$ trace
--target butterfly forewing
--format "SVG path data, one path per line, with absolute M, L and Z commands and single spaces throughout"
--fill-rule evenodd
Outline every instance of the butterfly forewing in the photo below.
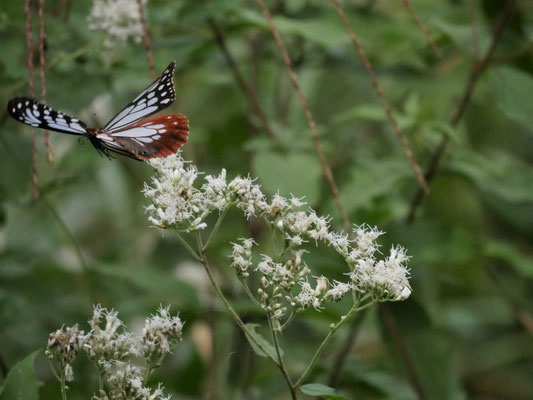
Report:
M 175 93 L 173 81 L 175 62 L 172 62 L 158 78 L 150 85 L 145 89 L 121 111 L 104 127 L 104 131 L 112 132 L 130 126 L 130 125 L 164 109 L 171 105 L 175 99 Z
M 189 130 L 189 124 L 186 117 L 180 114 L 170 114 L 153 117 L 139 121 L 122 129 L 115 130 L 111 133 L 111 137 L 116 143 L 109 141 L 103 141 L 104 146 L 115 152 L 118 144 L 128 151 L 135 155 L 138 159 L 143 160 L 150 158 L 163 157 L 173 154 L 187 141 Z
M 8 106 L 8 114 L 18 121 L 31 126 L 69 134 L 83 135 L 87 133 L 87 127 L 85 123 L 75 118 L 58 111 L 56 111 L 45 105 L 33 99 L 25 97 L 16 97 L 9 101 Z

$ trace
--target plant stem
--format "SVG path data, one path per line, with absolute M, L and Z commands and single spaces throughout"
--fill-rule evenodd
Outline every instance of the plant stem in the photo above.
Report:
M 174 232 L 176 236 L 180 241 L 182 244 L 189 252 L 193 257 L 194 258 L 201 263 L 204 261 L 202 259 L 187 242 L 177 231 Z
M 246 283 L 244 279 L 239 279 L 243 287 L 245 292 L 254 303 L 261 309 L 263 309 L 262 305 L 255 297 Z
M 199 233 L 196 232 L 197 241 L 199 246 L 199 249 L 202 255 L 200 261 L 204 267 L 212 285 L 216 292 L 218 296 L 225 306 L 237 324 L 244 332 L 251 341 L 279 368 L 280 366 L 279 362 L 270 354 L 268 352 L 265 348 L 252 334 L 248 329 L 244 323 L 225 297 L 220 288 L 214 279 L 208 263 L 205 251 L 202 250 L 202 241 Z
M 206 250 L 212 239 L 216 234 L 219 228 L 221 223 L 225 216 L 229 207 L 228 205 L 220 214 L 218 219 L 206 242 L 202 249 L 202 251 L 206 251 Z
M 298 397 L 296 397 L 295 387 L 292 382 L 282 358 L 278 339 L 276 331 L 273 326 L 272 320 L 271 316 L 269 312 L 267 312 L 267 316 L 269 325 L 273 339 L 276 351 L 280 366 L 280 369 L 286 381 L 289 388 L 291 394 L 291 398 L 294 400 Z
M 354 303 L 352 307 L 347 314 L 341 317 L 340 321 L 331 328 L 329 333 L 324 339 L 315 353 L 311 361 L 304 372 L 294 385 L 295 388 L 299 387 L 303 382 L 314 366 L 318 360 L 322 352 L 329 341 L 338 328 L 344 324 L 350 317 L 353 313 L 359 311 L 368 307 L 372 305 L 375 301 L 368 303 L 361 307 L 358 307 L 360 301 Z

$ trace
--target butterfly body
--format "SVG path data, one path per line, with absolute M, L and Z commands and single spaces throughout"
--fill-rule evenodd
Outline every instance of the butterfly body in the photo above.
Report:
M 144 90 L 110 121 L 102 129 L 88 128 L 86 124 L 78 119 L 55 110 L 33 99 L 25 97 L 16 97 L 8 102 L 8 113 L 15 119 L 30 126 L 75 135 L 85 136 L 99 152 L 111 157 L 111 152 L 126 156 L 141 161 L 151 158 L 160 157 L 165 157 L 174 153 L 187 141 L 189 126 L 187 118 L 180 114 L 172 114 L 150 117 L 173 103 L 175 99 L 175 93 L 173 85 L 173 74 L 176 63 L 172 62 L 158 78 Z

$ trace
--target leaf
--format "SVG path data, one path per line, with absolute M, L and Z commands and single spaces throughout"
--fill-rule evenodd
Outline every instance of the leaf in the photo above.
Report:
M 341 187 L 341 197 L 349 214 L 359 209 L 368 206 L 376 198 L 380 196 L 388 196 L 397 188 L 399 181 L 407 177 L 411 178 L 411 172 L 408 164 L 406 160 L 380 160 L 356 165 L 352 170 L 351 179 Z
M 36 350 L 14 366 L 10 370 L 6 378 L 3 386 L 0 392 L 0 400 L 35 400 L 39 399 L 39 395 L 38 391 L 40 383 L 37 379 L 34 366 L 34 362 L 36 357 L 42 350 Z
M 278 356 L 275 347 L 258 333 L 256 332 L 256 328 L 261 326 L 258 324 L 254 324 L 250 323 L 245 325 L 253 337 L 264 347 L 268 354 L 270 354 L 273 358 L 277 360 Z M 251 340 L 248 336 L 246 336 L 255 353 L 260 356 L 267 357 L 261 349 L 257 346 L 255 342 Z M 280 348 L 280 355 L 282 358 L 284 354 L 283 349 Z
M 498 67 L 490 70 L 488 77 L 489 82 L 494 92 L 493 98 L 502 112 L 509 118 L 522 124 L 527 127 L 533 126 L 533 77 L 530 75 L 513 68 L 507 67 Z M 527 132 L 532 133 L 532 129 L 526 129 Z
M 520 160 L 506 153 L 496 151 L 487 156 L 476 153 L 470 150 L 456 149 L 452 155 L 448 165 L 451 169 L 469 178 L 482 190 L 488 193 L 496 195 L 502 199 L 507 201 L 516 203 L 521 202 L 533 202 L 533 168 Z
M 533 279 L 533 259 L 523 254 L 516 248 L 510 244 L 497 241 L 492 241 L 485 244 L 485 255 L 499 260 L 514 268 L 519 274 L 530 279 Z
M 305 154 L 301 153 L 297 154 L 283 155 L 277 153 L 265 151 L 256 155 L 253 164 L 260 181 L 266 191 L 272 193 L 279 193 L 284 196 L 290 196 L 291 194 L 297 197 L 305 197 L 305 201 L 311 205 L 316 203 L 319 199 L 322 170 L 318 156 L 313 154 Z
M 301 385 L 300 389 L 302 393 L 312 396 L 319 396 L 323 398 L 334 400 L 349 400 L 348 398 L 337 394 L 334 388 L 322 384 L 314 383 L 309 384 Z

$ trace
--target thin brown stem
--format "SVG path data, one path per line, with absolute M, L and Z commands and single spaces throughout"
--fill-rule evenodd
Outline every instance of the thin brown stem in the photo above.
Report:
M 40 71 L 41 93 L 41 102 L 46 105 L 46 96 L 45 73 L 46 68 L 45 55 L 45 42 L 46 36 L 45 36 L 44 13 L 44 0 L 39 0 L 38 8 L 39 26 L 39 45 Z M 47 159 L 48 163 L 53 163 L 52 154 L 52 147 L 50 139 L 48 130 L 45 130 L 44 135 L 44 141 L 46 149 L 47 155 Z
M 339 0 L 330 0 L 333 4 L 338 14 L 346 28 L 350 36 L 351 40 L 365 67 L 369 75 L 373 87 L 382 104 L 390 123 L 397 135 L 403 147 L 403 149 L 408 161 L 416 176 L 420 186 L 420 190 L 422 190 L 426 193 L 429 193 L 429 188 L 423 175 L 421 169 L 414 158 L 408 142 L 392 112 L 390 105 L 377 79 L 375 72 L 366 55 L 350 23 L 343 10 Z
M 29 94 L 31 98 L 35 98 L 35 92 L 33 78 L 34 67 L 33 62 L 32 32 L 31 25 L 31 15 L 30 0 L 25 0 L 25 21 L 26 35 L 27 57 L 28 78 Z M 35 200 L 39 197 L 38 185 L 37 162 L 37 149 L 35 135 L 35 129 L 32 128 L 32 138 L 31 142 L 32 156 L 32 171 L 33 193 Z
M 493 55 L 507 25 L 513 14 L 516 2 L 515 0 L 509 0 L 494 31 L 490 45 L 485 54 L 482 60 L 477 63 L 473 63 L 470 74 L 462 95 L 449 121 L 450 126 L 457 127 L 463 116 L 466 110 L 478 80 L 484 70 L 490 65 Z M 433 180 L 439 168 L 441 160 L 448 145 L 450 139 L 449 135 L 445 133 L 442 137 L 441 141 L 431 157 L 425 173 L 426 182 L 430 183 Z M 421 204 L 425 194 L 419 187 L 412 199 L 407 218 L 406 219 L 407 223 L 411 223 L 414 219 L 416 211 Z
M 475 0 L 470 0 L 471 30 L 472 51 L 473 53 L 473 64 L 477 64 L 479 60 L 479 29 L 477 19 L 477 7 L 476 9 L 477 1 Z
M 387 305 L 382 302 L 379 306 L 379 311 L 382 319 L 391 335 L 396 347 L 399 352 L 406 369 L 407 374 L 416 393 L 419 400 L 427 400 L 428 398 L 419 377 L 411 357 L 398 326 L 392 313 Z
M 441 57 L 441 53 L 432 36 L 429 30 L 425 24 L 421 20 L 415 12 L 412 7 L 408 0 L 402 0 L 403 5 L 412 17 L 422 32 L 432 49 L 434 53 L 437 57 Z
M 152 53 L 152 49 L 149 29 L 145 18 L 143 5 L 142 0 L 137 0 L 138 7 L 139 11 L 140 20 L 143 28 L 144 41 L 145 45 L 145 50 L 147 57 L 150 70 L 153 79 L 157 78 L 154 59 Z
M 307 100 L 301 89 L 298 77 L 293 68 L 290 58 L 281 38 L 272 21 L 272 17 L 263 0 L 256 0 L 266 19 L 277 46 L 281 54 L 282 58 L 289 73 L 290 78 L 299 98 L 307 120 L 314 143 L 316 149 L 322 164 L 325 176 L 328 182 L 336 204 L 342 219 L 345 228 L 349 233 L 351 225 L 339 194 L 339 191 L 335 182 L 331 168 L 324 154 L 322 143 L 319 137 L 318 131 Z
M 240 71 L 234 58 L 226 44 L 224 33 L 213 18 L 208 18 L 208 24 L 213 34 L 215 41 L 222 53 L 228 65 L 232 71 L 235 79 L 240 88 L 247 98 L 254 113 L 260 120 L 266 133 L 272 140 L 276 141 L 278 140 L 270 125 L 269 121 L 264 112 L 253 89 L 248 83 Z

